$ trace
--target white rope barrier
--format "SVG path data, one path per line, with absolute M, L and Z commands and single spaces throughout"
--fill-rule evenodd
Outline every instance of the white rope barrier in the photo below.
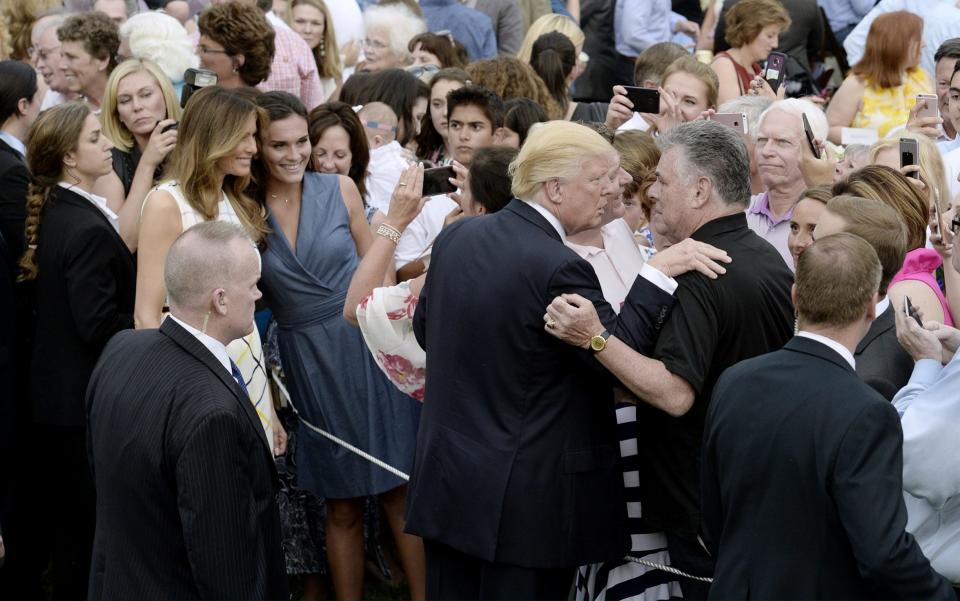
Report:
M 409 482 L 409 475 L 326 431 L 312 424 L 304 418 L 296 408 L 287 389 L 280 379 L 275 369 L 270 369 L 271 376 L 281 395 L 297 414 L 299 420 L 309 429 L 374 464 L 404 480 Z M 694 576 L 672 567 L 627 555 L 626 560 L 651 568 L 656 569 L 682 577 L 703 582 L 712 582 L 713 578 Z
M 409 475 L 339 438 L 307 421 L 297 409 L 292 401 L 290 395 L 285 386 L 280 380 L 277 374 L 276 370 L 271 369 L 271 376 L 281 394 L 294 410 L 297 414 L 298 418 L 306 427 L 320 435 L 374 464 L 404 480 L 409 481 Z

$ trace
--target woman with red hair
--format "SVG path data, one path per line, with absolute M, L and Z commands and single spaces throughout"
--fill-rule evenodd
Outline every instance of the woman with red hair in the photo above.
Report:
M 921 17 L 906 11 L 897 11 L 881 15 L 871 24 L 863 57 L 851 70 L 834 97 L 827 111 L 830 128 L 829 139 L 835 143 L 841 143 L 842 128 L 849 127 L 875 129 L 881 139 L 891 130 L 906 123 L 917 94 L 931 94 L 934 90 L 931 76 L 919 66 L 923 43 L 922 39 L 923 21 Z

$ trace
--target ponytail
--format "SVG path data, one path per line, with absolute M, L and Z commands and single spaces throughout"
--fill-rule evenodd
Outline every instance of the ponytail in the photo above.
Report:
M 532 66 L 543 81 L 551 95 L 561 107 L 565 114 L 569 103 L 567 92 L 566 81 L 569 71 L 564 72 L 564 66 L 558 53 L 553 49 L 545 49 L 532 59 Z
M 26 201 L 27 213 L 25 224 L 25 241 L 26 249 L 19 261 L 21 272 L 16 280 L 20 282 L 34 280 L 38 274 L 38 266 L 36 258 L 36 251 L 39 240 L 42 213 L 52 189 L 52 185 L 33 182 L 29 185 L 29 189 Z
M 532 47 L 530 64 L 544 83 L 553 99 L 558 103 L 565 115 L 570 103 L 567 85 L 567 80 L 576 65 L 576 50 L 572 41 L 565 35 L 553 30 L 538 37 Z

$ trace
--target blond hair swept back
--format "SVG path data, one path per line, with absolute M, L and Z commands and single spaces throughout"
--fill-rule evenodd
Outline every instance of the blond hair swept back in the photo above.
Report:
M 173 87 L 169 80 L 155 63 L 145 60 L 134 58 L 123 62 L 112 72 L 107 82 L 100 117 L 103 132 L 119 151 L 128 152 L 136 145 L 134 137 L 127 127 L 121 122 L 118 111 L 118 89 L 121 81 L 127 76 L 135 73 L 144 72 L 150 74 L 157 84 L 166 106 L 166 118 L 179 120 L 182 112 Z
M 951 200 L 944 163 L 940 152 L 935 142 L 926 136 L 903 131 L 874 143 L 869 149 L 869 163 L 874 164 L 879 153 L 885 149 L 895 149 L 899 155 L 899 138 L 917 140 L 919 149 L 919 173 L 921 181 L 927 185 L 927 193 L 930 203 L 937 202 L 941 211 L 947 210 Z
M 523 200 L 532 200 L 543 184 L 550 180 L 558 178 L 566 180 L 576 175 L 584 161 L 592 159 L 619 159 L 616 151 L 600 134 L 582 125 L 566 121 L 551 121 L 533 126 L 524 144 L 516 158 L 509 165 L 508 172 L 512 179 L 511 189 L 514 196 Z
M 223 175 L 219 166 L 220 160 L 231 156 L 245 136 L 244 130 L 250 117 L 256 117 L 258 132 L 267 128 L 267 119 L 263 111 L 247 96 L 218 86 L 212 86 L 200 90 L 191 97 L 181 121 L 176 146 L 169 158 L 164 179 L 178 181 L 185 198 L 192 208 L 209 220 L 217 218 L 220 196 L 225 193 L 251 238 L 258 242 L 262 241 L 268 231 L 263 207 L 246 193 L 252 176 Z

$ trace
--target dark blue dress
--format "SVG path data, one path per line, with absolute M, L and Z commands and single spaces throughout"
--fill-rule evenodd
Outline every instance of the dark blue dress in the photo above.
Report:
M 267 219 L 271 228 L 263 258 L 261 287 L 278 324 L 280 355 L 292 399 L 302 419 L 346 441 L 408 474 L 412 467 L 420 405 L 393 387 L 375 364 L 358 329 L 346 322 L 342 315 L 347 289 L 359 262 L 337 176 L 308 172 L 304 177 L 296 254 L 270 214 Z M 406 483 L 398 477 L 335 444 L 306 427 L 299 428 L 297 439 L 297 479 L 299 487 L 324 498 L 343 499 L 381 493 Z

